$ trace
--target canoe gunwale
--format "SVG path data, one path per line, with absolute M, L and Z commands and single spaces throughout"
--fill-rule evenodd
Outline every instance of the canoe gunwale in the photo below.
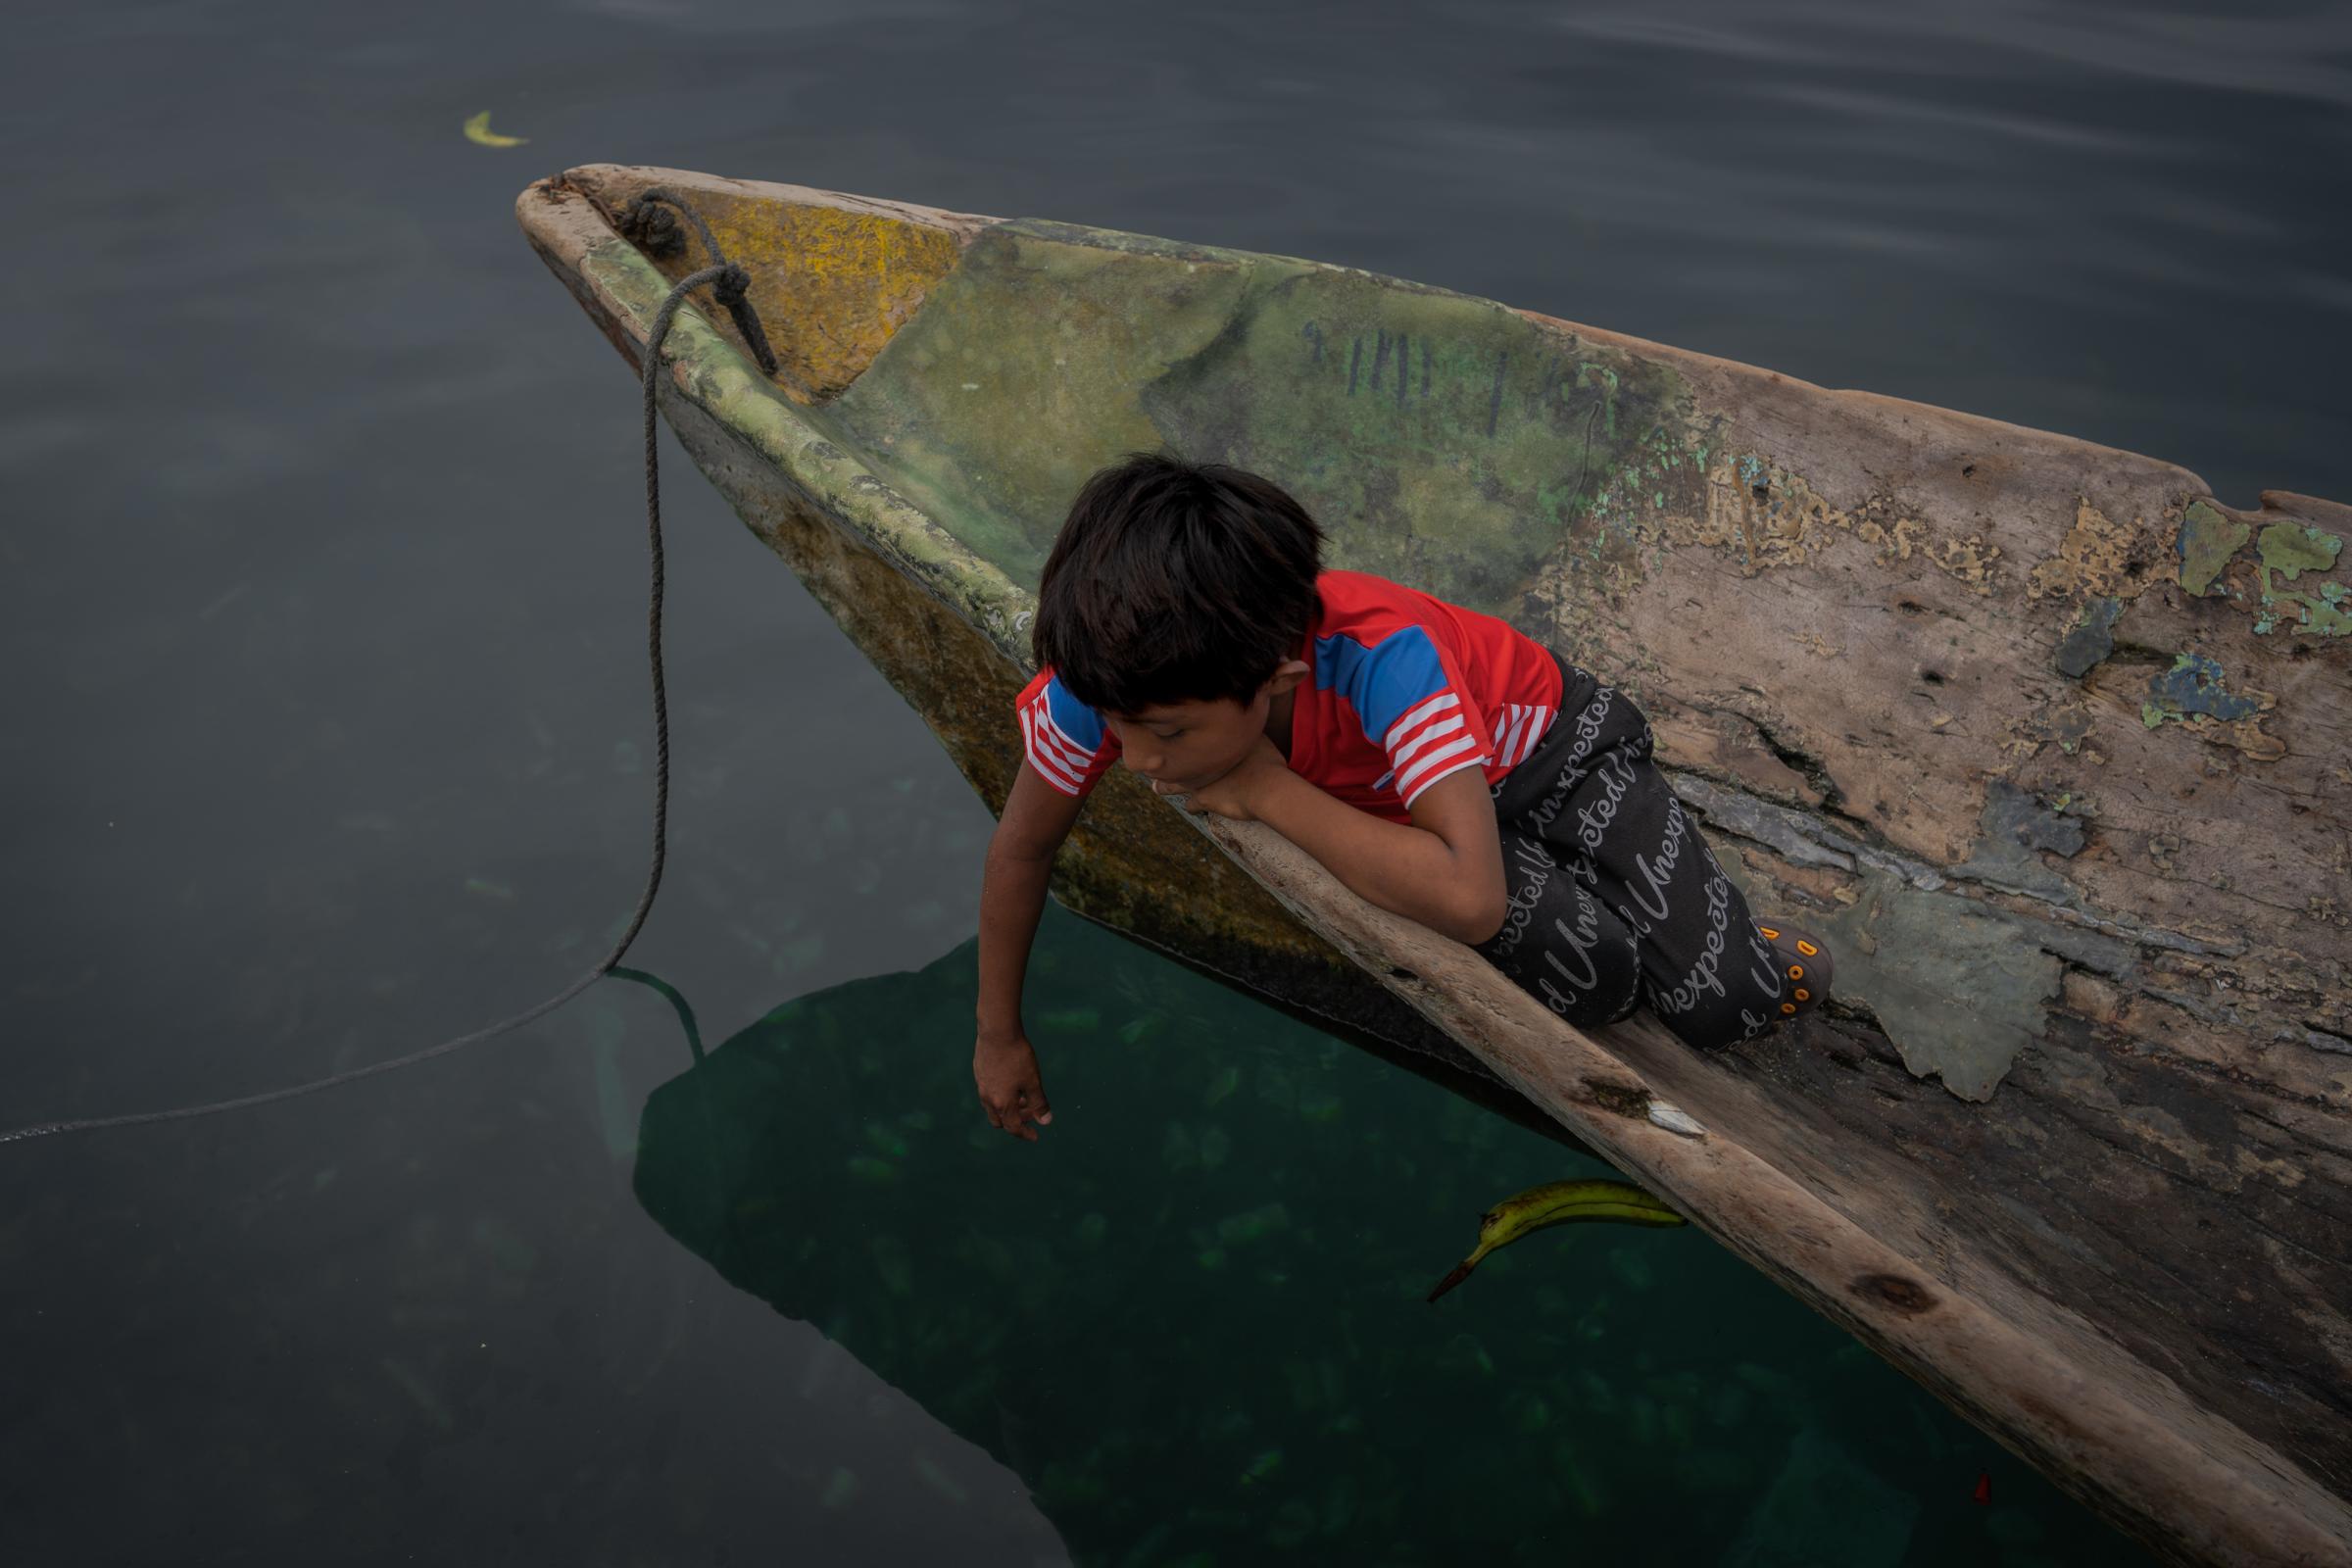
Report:
M 1629 1174 L 1668 1196 L 1721 1242 L 1859 1338 L 2098 1510 L 2180 1561 L 2318 1564 L 2352 1552 L 2352 1512 L 2280 1454 L 2193 1401 L 2158 1369 L 2129 1355 L 2075 1312 L 2039 1297 L 1991 1302 L 1865 1230 L 1811 1188 L 1717 1128 L 1687 1136 L 1654 1112 L 1680 1099 L 1681 1046 L 1648 1021 L 1590 1036 L 1568 1028 L 1464 949 L 1362 902 L 1296 848 L 1261 826 L 1191 816 L 1161 805 L 1211 842 L 1303 924 Z M 835 444 L 693 307 L 680 312 L 660 395 L 663 412 L 708 469 L 722 450 L 794 495 L 950 611 L 1008 665 L 1026 672 L 1027 593 Z M 534 246 L 632 364 L 667 279 L 621 242 L 595 205 L 545 181 L 522 192 L 516 210 Z M 991 220 L 949 214 L 966 239 Z M 689 189 L 709 176 L 644 171 Z

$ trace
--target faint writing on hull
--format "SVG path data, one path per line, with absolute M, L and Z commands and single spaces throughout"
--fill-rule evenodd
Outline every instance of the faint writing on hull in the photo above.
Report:
M 1555 353 L 1525 367 L 1514 379 L 1512 351 L 1460 345 L 1379 327 L 1348 333 L 1345 355 L 1321 320 L 1302 322 L 1298 333 L 1308 367 L 1336 374 L 1344 358 L 1347 398 L 1380 397 L 1399 408 L 1444 396 L 1449 387 L 1462 388 L 1464 424 L 1478 426 L 1489 439 L 1499 432 L 1506 401 L 1515 389 L 1528 418 L 1547 422 L 1563 435 L 1574 431 L 1589 448 L 1597 420 L 1613 435 L 1618 376 L 1607 366 Z

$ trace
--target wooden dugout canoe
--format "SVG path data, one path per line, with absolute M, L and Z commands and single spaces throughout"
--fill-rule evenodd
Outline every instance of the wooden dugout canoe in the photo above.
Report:
M 1163 445 L 1268 472 L 1332 529 L 1333 564 L 1382 572 L 1505 617 L 1634 694 L 1651 715 L 1671 777 L 1758 908 L 1800 910 L 1838 944 L 1838 1010 L 1724 1054 L 1692 1054 L 1644 1018 L 1589 1036 L 1567 1029 L 1461 948 L 1365 905 L 1266 830 L 1188 818 L 1118 774 L 1092 801 L 1055 886 L 1076 910 L 1349 1030 L 1470 1057 L 2094 1507 L 2177 1561 L 2352 1562 L 2352 564 L 2338 558 L 2352 507 L 2274 492 L 2239 511 L 2178 466 L 2038 431 L 1787 377 L 1346 268 L 673 171 L 593 165 L 527 188 L 517 210 L 532 244 L 632 364 L 666 286 L 703 259 L 620 224 L 636 192 L 660 183 L 691 199 L 739 262 L 782 368 L 763 377 L 726 327 L 689 309 L 669 338 L 662 407 L 690 455 L 922 715 L 993 808 L 1019 763 L 1010 711 L 1038 565 L 1077 482 L 1122 451 Z

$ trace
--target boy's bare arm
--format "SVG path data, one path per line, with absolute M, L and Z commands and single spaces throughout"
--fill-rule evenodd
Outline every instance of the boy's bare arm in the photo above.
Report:
M 1002 817 L 987 851 L 980 906 L 974 1072 L 978 1092 L 993 1124 L 1030 1142 L 1038 1137 L 1030 1122 L 1050 1123 L 1051 1111 L 1033 1051 L 1022 1024 L 1021 1000 L 1028 958 L 1042 912 L 1054 859 L 1079 814 L 1082 800 L 1060 793 L 1025 764 L 1019 766 Z
M 1230 773 L 1193 792 L 1189 807 L 1239 819 L 1261 820 L 1298 846 L 1365 900 L 1465 943 L 1485 941 L 1499 929 L 1507 909 L 1498 828 L 1490 792 L 1480 768 L 1465 768 L 1440 780 L 1415 798 L 1410 825 L 1388 821 L 1344 803 L 1293 770 L 1268 741 Z

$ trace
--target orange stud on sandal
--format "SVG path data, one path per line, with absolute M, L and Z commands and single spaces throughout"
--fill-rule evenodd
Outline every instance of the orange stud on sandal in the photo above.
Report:
M 1783 924 L 1758 922 L 1756 930 L 1775 951 L 1788 981 L 1778 1010 L 1783 1019 L 1810 1011 L 1831 989 L 1834 966 L 1828 952 L 1813 934 Z

